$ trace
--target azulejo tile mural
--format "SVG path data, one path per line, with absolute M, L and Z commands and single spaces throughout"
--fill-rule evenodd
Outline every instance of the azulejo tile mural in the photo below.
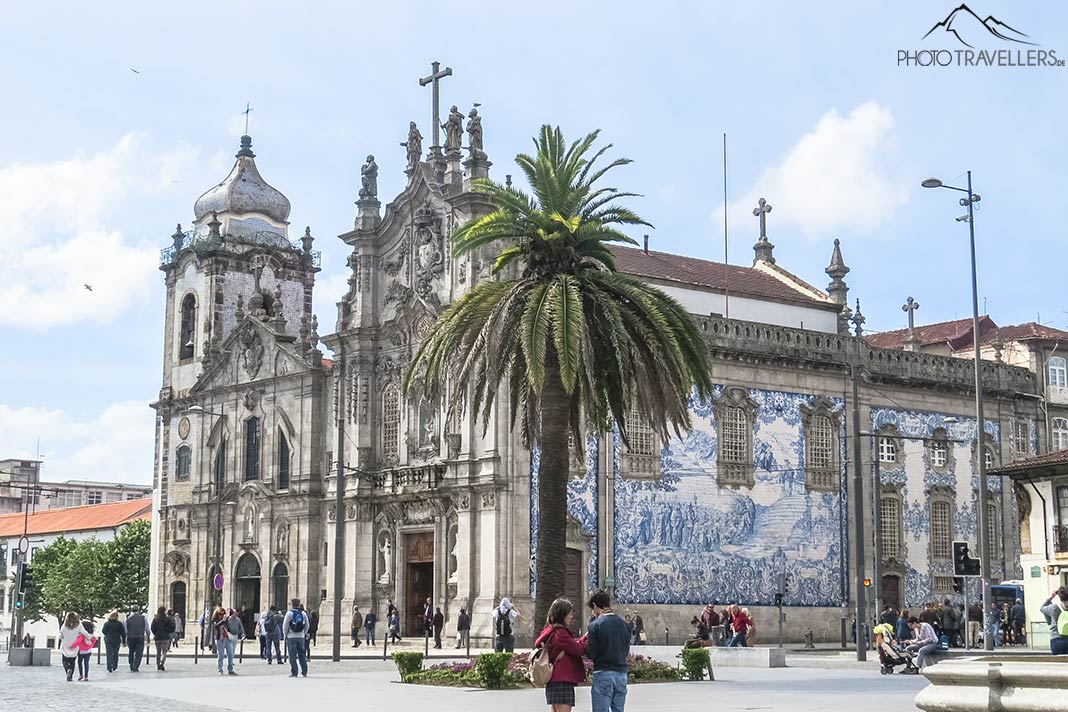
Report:
M 621 447 L 617 437 L 614 450 L 615 494 L 614 538 L 616 595 L 623 604 L 702 604 L 707 602 L 773 605 L 780 575 L 785 575 L 788 583 L 787 604 L 793 606 L 838 606 L 843 601 L 845 524 L 844 485 L 836 492 L 808 491 L 804 469 L 805 454 L 801 406 L 813 403 L 817 395 L 750 389 L 747 394 L 758 404 L 753 431 L 755 486 L 735 488 L 718 485 L 716 476 L 717 432 L 712 403 L 690 400 L 693 429 L 661 450 L 661 476 L 657 481 L 629 479 L 622 469 Z M 844 425 L 840 425 L 838 463 L 843 463 Z M 832 398 L 833 408 L 840 414 L 845 401 Z M 714 399 L 724 391 L 718 386 Z

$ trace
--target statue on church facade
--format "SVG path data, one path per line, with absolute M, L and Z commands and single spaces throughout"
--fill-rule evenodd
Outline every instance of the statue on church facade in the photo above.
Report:
M 359 192 L 360 199 L 377 199 L 377 194 L 378 188 L 377 183 L 378 167 L 373 155 L 368 155 L 366 161 L 361 168 L 361 180 L 362 186 Z
M 422 136 L 417 127 L 415 122 L 411 120 L 407 140 L 399 145 L 406 147 L 407 163 L 407 172 L 413 172 L 416 168 L 420 160 L 422 151 Z
M 445 146 L 446 152 L 459 152 L 461 148 L 463 128 L 463 115 L 458 110 L 457 106 L 451 106 L 449 117 L 442 126 L 446 133 L 446 141 Z
M 466 129 L 469 136 L 469 142 L 470 154 L 472 158 L 481 158 L 485 156 L 483 145 L 483 134 L 481 120 L 476 108 L 472 108 L 469 114 L 469 118 Z

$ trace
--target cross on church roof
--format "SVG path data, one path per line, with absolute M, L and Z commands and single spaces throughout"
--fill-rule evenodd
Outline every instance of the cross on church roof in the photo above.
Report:
M 760 239 L 767 239 L 766 230 L 766 215 L 772 211 L 772 206 L 767 202 L 765 198 L 760 198 L 758 202 L 758 207 L 753 209 L 753 215 L 759 217 L 760 229 Z
M 913 297 L 909 296 L 905 305 L 902 306 L 902 310 L 906 312 L 908 316 L 908 328 L 911 333 L 914 329 L 914 312 L 920 307 L 919 303 L 915 301 Z
M 246 104 L 246 109 L 243 113 L 245 117 L 245 127 L 244 134 L 248 135 L 249 114 L 254 109 L 251 107 L 249 101 Z
M 431 148 L 433 153 L 440 153 L 440 145 L 439 140 L 441 127 L 439 107 L 439 83 L 440 79 L 452 75 L 452 69 L 449 67 L 439 71 L 440 63 L 434 60 L 431 64 L 432 71 L 430 75 L 419 79 L 420 86 L 425 86 L 432 83 L 432 120 L 433 140 Z

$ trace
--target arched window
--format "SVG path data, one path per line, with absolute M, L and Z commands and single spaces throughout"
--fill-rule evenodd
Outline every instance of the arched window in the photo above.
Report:
M 1063 393 L 1068 392 L 1068 359 L 1061 356 L 1054 356 L 1048 360 L 1049 382 L 1051 390 L 1055 393 Z
M 947 440 L 942 436 L 931 440 L 928 449 L 931 468 L 939 469 L 947 467 L 949 455 L 949 448 Z
M 899 561 L 903 560 L 903 554 L 901 544 L 902 537 L 901 533 L 902 523 L 901 502 L 896 496 L 884 495 L 880 501 L 880 531 L 882 554 L 884 560 L 894 559 Z
M 834 411 L 835 404 L 826 398 L 816 398 L 810 403 L 800 405 L 805 451 L 805 471 L 806 485 L 809 490 L 831 492 L 839 490 L 841 477 L 838 452 L 838 414 Z
M 278 436 L 278 489 L 288 489 L 290 477 L 290 452 L 287 440 L 283 432 L 279 429 Z
M 214 465 L 214 482 L 217 495 L 225 485 L 226 481 L 226 439 L 222 438 L 216 450 Z
M 189 294 L 182 300 L 179 336 L 179 360 L 193 359 L 195 353 L 196 298 L 193 294 Z
M 382 437 L 383 459 L 388 462 L 397 460 L 399 454 L 399 428 L 400 422 L 399 391 L 395 385 L 387 386 L 383 395 L 383 421 Z
M 881 463 L 894 464 L 897 462 L 897 448 L 896 444 L 892 438 L 883 436 L 879 438 L 879 460 Z
M 245 481 L 258 480 L 260 476 L 260 446 L 261 442 L 260 421 L 258 417 L 254 416 L 245 421 Z
M 280 562 L 275 565 L 272 575 L 271 588 L 271 604 L 276 606 L 281 610 L 288 608 L 288 568 L 284 563 Z
M 189 480 L 191 457 L 191 451 L 188 446 L 182 445 L 177 448 L 176 453 L 175 475 L 177 480 Z
M 236 606 L 249 610 L 256 611 L 260 610 L 260 563 L 252 553 L 245 553 L 237 562 L 235 569 L 236 593 Z
M 941 499 L 935 499 L 930 501 L 930 529 L 932 558 L 941 561 L 950 561 L 952 557 L 953 513 L 952 506 L 949 501 Z
M 1056 451 L 1068 449 L 1068 419 L 1064 418 L 1052 418 L 1051 442 L 1050 447 L 1051 451 Z
M 990 470 L 996 466 L 995 459 L 993 451 L 990 447 L 983 447 L 984 459 L 984 466 L 986 470 Z

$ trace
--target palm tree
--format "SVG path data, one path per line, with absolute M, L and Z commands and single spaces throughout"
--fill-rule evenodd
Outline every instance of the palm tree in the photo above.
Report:
M 617 271 L 609 243 L 636 243 L 617 227 L 649 224 L 616 201 L 635 194 L 595 185 L 608 171 L 631 161 L 619 157 L 598 168 L 597 163 L 611 144 L 589 155 L 599 131 L 567 145 L 559 128 L 544 125 L 535 141 L 536 154 L 516 156 L 533 194 L 486 180 L 475 181 L 473 189 L 488 196 L 497 209 L 460 227 L 453 236 L 455 255 L 497 253 L 493 269 L 496 279 L 475 286 L 440 316 L 406 373 L 405 388 L 418 376 L 431 397 L 449 393 L 451 415 L 468 407 L 487 429 L 497 394 L 507 398 L 513 429 L 519 423 L 525 445 L 540 449 L 535 624 L 544 619 L 554 597 L 564 590 L 569 439 L 580 457 L 588 428 L 603 433 L 615 425 L 627 443 L 627 415 L 634 407 L 663 441 L 689 427 L 689 397 L 710 397 L 712 389 L 705 345 L 684 307 L 663 292 Z

